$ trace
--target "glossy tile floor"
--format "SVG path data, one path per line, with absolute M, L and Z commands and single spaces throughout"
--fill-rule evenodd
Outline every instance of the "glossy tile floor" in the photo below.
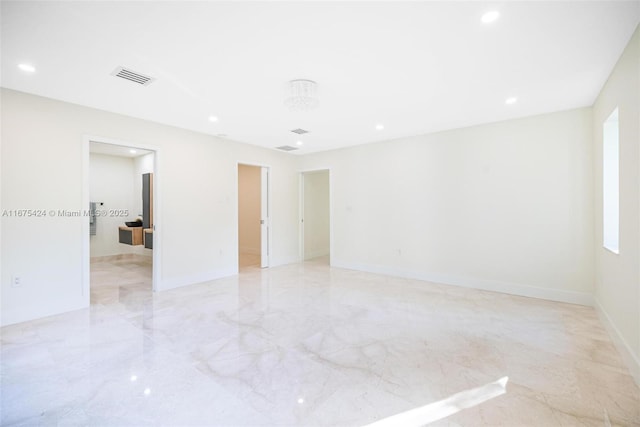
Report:
M 591 308 L 330 268 L 321 260 L 263 270 L 245 269 L 239 276 L 154 294 L 150 292 L 148 262 L 143 258 L 127 258 L 92 263 L 92 306 L 88 309 L 2 328 L 1 367 L 1 420 L 3 425 L 331 425 L 360 426 L 508 376 L 507 393 L 434 423 L 447 426 L 502 425 L 506 426 L 605 425 L 605 410 L 612 425 L 640 425 L 640 394 Z

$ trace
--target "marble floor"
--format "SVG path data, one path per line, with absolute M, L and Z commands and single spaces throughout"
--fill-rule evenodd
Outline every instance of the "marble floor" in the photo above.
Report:
M 92 305 L 87 309 L 6 327 L 1 329 L 1 425 L 137 425 L 361 426 L 509 377 L 505 393 L 433 423 L 438 426 L 565 426 L 640 425 L 640 393 L 592 308 L 331 268 L 322 260 L 266 269 L 247 269 L 237 276 L 154 294 L 150 290 L 148 261 L 136 257 L 92 264 Z

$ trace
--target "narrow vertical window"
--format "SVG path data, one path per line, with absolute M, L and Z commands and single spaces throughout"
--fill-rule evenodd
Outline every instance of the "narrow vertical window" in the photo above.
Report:
M 603 124 L 603 246 L 607 249 L 615 253 L 619 253 L 619 132 L 618 109 L 616 108 Z

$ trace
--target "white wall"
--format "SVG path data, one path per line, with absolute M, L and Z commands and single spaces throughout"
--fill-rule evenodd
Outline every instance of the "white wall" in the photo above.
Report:
M 545 298 L 589 304 L 593 288 L 593 194 L 591 109 L 586 108 L 309 155 L 302 158 L 302 169 L 331 168 L 332 190 L 332 265 Z
M 118 226 L 125 226 L 125 221 L 133 221 L 138 216 L 134 208 L 136 199 L 134 189 L 134 159 L 103 154 L 90 153 L 90 201 L 104 203 L 95 207 L 99 210 L 129 210 L 130 215 L 127 217 L 111 216 L 97 217 L 96 235 L 90 236 L 90 256 L 95 257 L 131 253 L 132 246 L 119 243 L 119 237 Z
M 260 223 L 261 217 L 261 168 L 256 166 L 238 165 L 238 185 L 239 191 L 238 195 L 239 223 L 239 253 L 260 255 L 261 251 L 261 227 Z
M 636 380 L 640 385 L 640 147 L 640 27 L 636 31 L 601 92 L 593 107 L 595 187 L 595 205 L 596 301 L 604 321 L 626 359 Z M 603 123 L 616 107 L 619 108 L 619 238 L 619 254 L 613 253 L 603 248 L 603 224 L 602 169 Z
M 158 148 L 156 184 L 159 188 L 162 223 L 156 223 L 156 236 L 161 239 L 161 267 L 158 290 L 196 283 L 236 273 L 238 268 L 237 213 L 237 163 L 258 163 L 270 166 L 273 192 L 271 226 L 271 266 L 298 260 L 298 194 L 296 158 L 288 154 L 229 141 L 164 125 L 9 90 L 2 89 L 1 104 L 2 134 L 2 209 L 83 209 L 83 136 L 94 135 L 126 142 L 132 146 L 152 146 Z M 90 238 L 83 233 L 83 218 L 46 217 L 42 218 L 2 218 L 2 274 L 1 281 L 3 325 L 41 317 L 88 306 L 89 293 L 82 280 L 88 265 L 83 264 L 83 243 Z M 23 287 L 9 287 L 12 274 L 22 274 Z
M 329 170 L 304 172 L 304 193 L 303 197 L 304 209 L 304 255 L 305 259 L 311 259 L 317 257 L 329 255 L 330 249 L 330 243 L 329 236 L 330 232 L 329 197 Z

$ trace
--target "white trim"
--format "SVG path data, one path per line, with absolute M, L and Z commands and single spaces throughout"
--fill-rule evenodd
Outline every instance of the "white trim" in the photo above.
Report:
M 329 251 L 323 250 L 317 250 L 305 254 L 305 260 L 308 260 L 320 257 L 328 256 L 330 255 Z
M 152 151 L 154 155 L 154 169 L 153 202 L 154 216 L 153 243 L 152 288 L 154 292 L 163 289 L 161 273 L 162 234 L 160 225 L 162 224 L 161 193 L 160 157 L 161 159 L 160 148 L 156 146 L 85 134 L 81 137 L 83 142 L 82 153 L 83 168 L 82 173 L 82 200 L 83 206 L 88 206 L 90 202 L 90 142 L 96 142 L 106 144 L 136 148 Z M 87 307 L 90 303 L 90 241 L 88 221 L 84 221 L 82 227 L 82 286 L 81 291 Z
M 583 292 L 569 291 L 537 287 L 533 286 L 489 280 L 466 277 L 454 276 L 443 274 L 402 270 L 384 266 L 373 265 L 344 262 L 340 260 L 332 260 L 332 266 L 342 268 L 405 278 L 414 279 L 443 284 L 503 293 L 514 295 L 588 306 L 594 306 L 593 295 Z
M 599 300 L 596 297 L 594 305 L 601 321 L 617 349 L 635 381 L 640 388 L 640 359 L 635 355 L 626 341 L 607 313 L 602 306 Z
M 81 228 L 82 237 L 81 250 L 82 269 L 81 284 L 81 294 L 83 301 L 83 307 L 88 307 L 90 304 L 90 227 L 88 220 L 83 220 Z M 90 143 L 91 139 L 83 135 L 82 150 L 82 209 L 87 209 L 90 203 Z
M 166 290 L 203 283 L 227 277 L 233 276 L 238 274 L 237 267 L 233 266 L 214 270 L 205 273 L 201 273 L 187 276 L 183 276 L 172 278 L 165 278 L 162 283 L 162 290 Z

